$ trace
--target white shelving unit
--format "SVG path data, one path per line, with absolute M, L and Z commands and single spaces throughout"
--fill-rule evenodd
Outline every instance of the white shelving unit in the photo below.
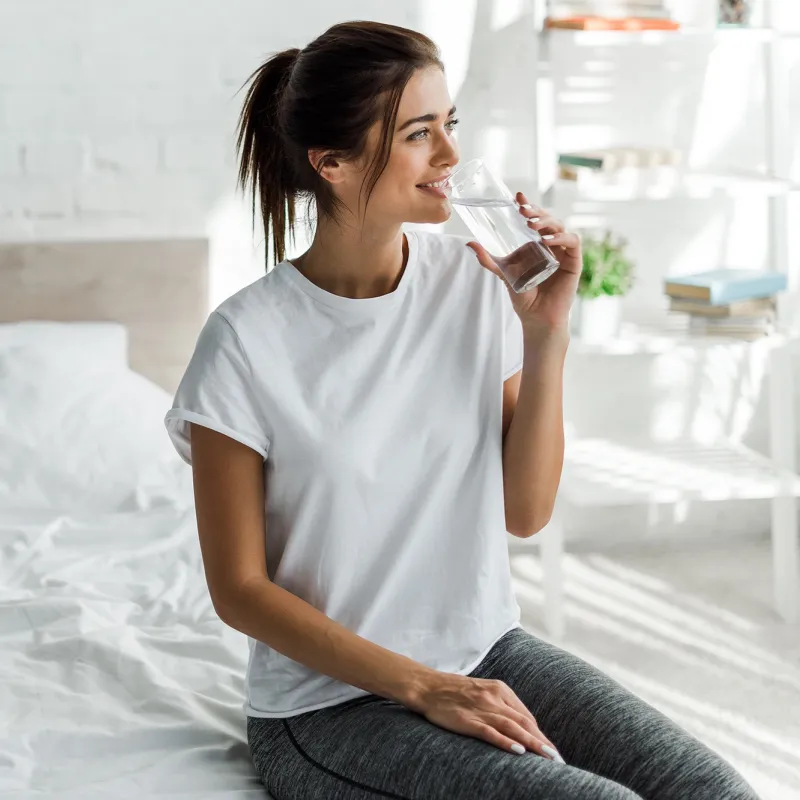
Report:
M 797 306 L 800 295 L 800 263 L 792 267 L 789 261 L 789 192 L 800 190 L 790 179 L 792 152 L 789 94 L 786 73 L 782 71 L 777 50 L 786 39 L 800 44 L 800 35 L 781 32 L 773 26 L 777 0 L 763 0 L 763 26 L 750 28 L 682 28 L 676 31 L 582 31 L 545 28 L 547 0 L 534 0 L 537 61 L 538 65 L 536 99 L 538 110 L 533 146 L 538 155 L 537 188 L 540 199 L 545 206 L 561 208 L 580 201 L 604 202 L 685 198 L 698 199 L 716 196 L 761 195 L 769 206 L 769 264 L 771 269 L 788 275 L 788 291 L 779 299 L 778 320 L 784 331 L 800 336 L 800 311 Z M 578 181 L 554 180 L 547 166 L 553 166 L 556 154 L 545 149 L 544 141 L 554 141 L 553 131 L 546 137 L 540 125 L 549 123 L 555 126 L 555 105 L 552 90 L 553 81 L 551 51 L 566 42 L 589 47 L 624 47 L 634 45 L 661 46 L 682 38 L 709 40 L 710 44 L 732 42 L 762 48 L 765 67 L 764 100 L 764 127 L 766 135 L 766 171 L 762 175 L 732 171 L 720 172 L 687 168 L 657 168 L 650 170 L 625 170 L 609 175 L 595 174 Z M 715 5 L 717 0 L 703 0 Z
M 795 389 L 800 383 L 794 364 L 800 361 L 800 339 L 776 335 L 750 343 L 704 337 L 695 339 L 679 334 L 641 334 L 621 338 L 606 345 L 585 346 L 573 340 L 570 349 L 574 358 L 621 357 L 638 354 L 663 354 L 679 348 L 717 347 L 721 345 L 764 348 L 768 360 L 769 426 L 770 455 L 769 459 L 736 441 L 719 440 L 704 442 L 688 438 L 665 441 L 634 439 L 575 438 L 567 433 L 564 467 L 555 510 L 548 526 L 530 540 L 507 536 L 510 555 L 529 553 L 532 546 L 540 548 L 543 565 L 545 605 L 544 612 L 545 629 L 556 639 L 562 638 L 565 632 L 564 589 L 562 560 L 565 547 L 565 513 L 568 508 L 604 508 L 646 504 L 650 509 L 662 505 L 676 506 L 702 501 L 747 500 L 771 499 L 771 527 L 773 595 L 776 612 L 786 623 L 800 623 L 800 543 L 798 539 L 797 499 L 800 495 L 800 482 L 795 455 L 796 428 Z
M 797 188 L 788 179 L 791 154 L 789 137 L 788 94 L 775 49 L 783 35 L 772 27 L 773 0 L 765 0 L 763 27 L 629 32 L 545 30 L 546 2 L 538 0 L 535 22 L 539 69 L 536 92 L 537 119 L 555 122 L 549 49 L 566 38 L 577 44 L 626 46 L 633 43 L 656 46 L 687 36 L 729 40 L 732 36 L 765 47 L 765 127 L 767 138 L 767 173 L 759 175 L 662 168 L 593 178 L 588 184 L 557 180 L 548 182 L 549 170 L 538 169 L 539 201 L 546 206 L 559 208 L 580 200 L 617 201 L 712 197 L 716 194 L 761 194 L 769 205 L 769 262 L 772 269 L 788 274 L 789 290 L 778 305 L 778 323 L 784 333 L 751 342 L 690 336 L 683 332 L 635 330 L 606 345 L 588 346 L 573 338 L 569 358 L 590 358 L 664 352 L 677 347 L 705 347 L 723 343 L 767 348 L 770 400 L 770 459 L 735 442 L 571 440 L 567 441 L 565 464 L 556 509 L 548 527 L 539 534 L 545 574 L 545 626 L 555 638 L 564 635 L 562 557 L 564 545 L 564 511 L 567 506 L 598 507 L 736 499 L 771 499 L 774 601 L 778 614 L 788 623 L 800 623 L 800 557 L 796 502 L 800 489 L 795 460 L 795 425 L 793 359 L 799 359 L 798 322 L 791 298 L 800 291 L 800 276 L 791 272 L 789 263 L 788 194 Z M 543 149 L 543 130 L 535 130 L 533 145 L 541 163 L 556 156 Z M 525 552 L 537 538 L 522 540 L 509 538 L 510 553 Z

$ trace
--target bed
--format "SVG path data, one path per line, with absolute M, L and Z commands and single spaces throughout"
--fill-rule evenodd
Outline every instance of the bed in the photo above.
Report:
M 212 609 L 203 574 L 192 503 L 191 472 L 172 449 L 161 422 L 209 309 L 207 242 L 200 240 L 71 243 L 0 245 L 0 797 L 24 799 L 58 794 L 63 800 L 103 798 L 267 798 L 248 756 L 242 706 L 247 644 L 244 636 L 222 624 Z

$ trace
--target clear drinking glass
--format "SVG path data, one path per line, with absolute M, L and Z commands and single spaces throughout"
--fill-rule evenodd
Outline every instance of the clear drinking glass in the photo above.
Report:
M 474 159 L 457 168 L 449 178 L 451 204 L 479 243 L 488 251 L 515 292 L 520 293 L 532 289 L 553 274 L 559 265 L 557 260 L 538 232 L 529 226 L 509 188 L 489 171 L 482 159 Z

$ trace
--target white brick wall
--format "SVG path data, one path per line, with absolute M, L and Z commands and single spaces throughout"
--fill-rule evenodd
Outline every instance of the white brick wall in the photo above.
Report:
M 0 0 L 0 240 L 125 237 L 205 234 L 214 225 L 218 208 L 230 209 L 230 196 L 235 190 L 235 125 L 244 95 L 239 88 L 270 51 L 307 43 L 331 24 L 345 19 L 374 18 L 413 26 L 417 2 L 406 0 L 379 11 L 367 0 L 301 0 L 288 6 L 263 0 L 139 0 L 134 4 L 89 0 Z
M 451 0 L 407 0 L 385 5 L 366 0 L 298 0 L 290 5 L 261 0 L 139 0 L 134 4 L 89 0 L 0 0 L 0 240 L 205 233 L 210 213 L 235 190 L 235 126 L 243 97 L 242 84 L 268 53 L 291 45 L 303 45 L 335 21 L 367 17 L 418 27 L 432 35 L 443 48 L 453 91 L 465 114 L 464 126 L 478 127 L 489 112 L 484 103 L 469 109 L 468 92 L 458 93 L 469 54 L 475 53 L 474 2 L 464 1 L 457 19 L 453 17 Z M 516 102 L 509 123 L 523 129 L 519 100 L 525 97 L 513 79 L 502 80 Z M 595 108 L 571 109 L 564 116 L 583 132 Z M 507 148 L 507 172 L 525 171 L 520 151 Z M 626 225 L 634 249 L 644 241 L 644 229 Z M 758 136 L 739 137 L 748 157 Z M 472 64 L 472 83 L 491 71 Z M 639 289 L 650 291 L 652 282 L 644 274 Z M 654 271 L 661 275 L 674 265 L 664 262 Z M 794 173 L 800 176 L 800 151 L 798 147 Z M 569 138 L 569 123 L 559 133 Z

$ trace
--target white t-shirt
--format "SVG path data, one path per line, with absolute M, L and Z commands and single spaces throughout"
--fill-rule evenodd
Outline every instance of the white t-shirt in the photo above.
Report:
M 398 287 L 389 294 L 364 300 L 333 295 L 310 281 L 287 260 L 227 299 L 209 316 L 165 422 L 177 451 L 190 464 L 189 422 L 212 428 L 249 446 L 265 458 L 268 577 L 358 635 L 437 670 L 463 674 L 470 673 L 503 634 L 520 625 L 520 610 L 512 590 L 505 526 L 502 462 L 502 382 L 522 367 L 522 328 L 503 282 L 480 266 L 465 237 L 408 231 L 409 256 Z M 244 712 L 256 717 L 286 717 L 340 703 L 368 692 L 305 667 L 251 638 Z

